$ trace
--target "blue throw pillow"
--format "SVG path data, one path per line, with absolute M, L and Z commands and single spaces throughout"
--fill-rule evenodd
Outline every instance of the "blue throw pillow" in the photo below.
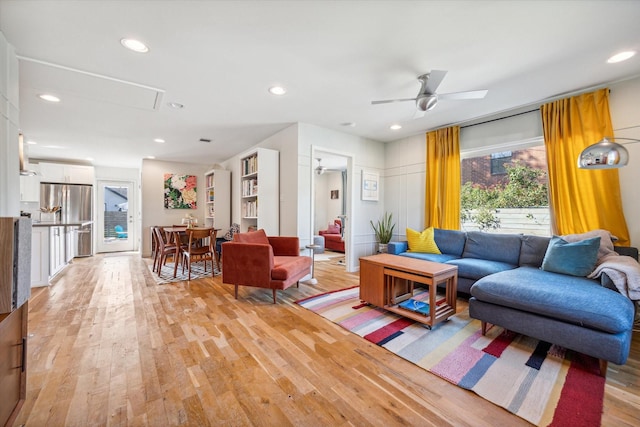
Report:
M 550 241 L 541 267 L 542 270 L 576 276 L 585 277 L 594 270 L 600 244 L 600 237 L 596 237 L 576 242 L 570 243 L 555 235 Z

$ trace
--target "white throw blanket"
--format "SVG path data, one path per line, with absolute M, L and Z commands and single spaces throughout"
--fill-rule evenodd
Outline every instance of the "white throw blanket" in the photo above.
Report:
M 588 278 L 598 278 L 604 273 L 610 278 L 620 293 L 635 301 L 640 299 L 640 265 L 633 257 L 619 255 L 615 253 L 606 256 L 598 260 L 598 264 L 593 272 L 589 274 Z

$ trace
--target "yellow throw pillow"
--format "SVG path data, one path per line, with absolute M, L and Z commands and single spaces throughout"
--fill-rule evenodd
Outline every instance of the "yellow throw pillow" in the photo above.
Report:
M 434 230 L 432 226 L 423 231 L 419 232 L 409 228 L 406 229 L 406 234 L 409 248 L 408 252 L 441 254 L 441 253 L 434 239 Z

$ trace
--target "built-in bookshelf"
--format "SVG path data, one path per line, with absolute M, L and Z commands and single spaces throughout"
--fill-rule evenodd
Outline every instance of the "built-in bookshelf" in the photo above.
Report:
M 268 235 L 279 236 L 279 151 L 259 148 L 241 157 L 240 163 L 241 179 L 241 231 L 245 232 L 251 229 L 264 229 Z
M 205 226 L 220 229 L 220 233 L 225 233 L 229 228 L 231 224 L 231 190 L 230 171 L 222 169 L 213 169 L 205 173 L 205 195 L 206 199 Z

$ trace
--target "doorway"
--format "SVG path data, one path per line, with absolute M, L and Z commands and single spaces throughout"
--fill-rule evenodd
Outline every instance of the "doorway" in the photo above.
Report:
M 135 239 L 135 230 L 133 218 L 133 212 L 135 212 L 134 199 L 134 182 L 106 181 L 98 181 L 97 225 L 96 229 L 97 241 L 97 252 L 110 252 L 133 251 Z
M 333 249 L 325 242 L 325 248 L 336 251 L 336 255 L 349 272 L 356 270 L 352 258 L 352 245 L 353 229 L 351 225 L 352 211 L 352 196 L 353 178 L 352 169 L 354 164 L 352 155 L 332 150 L 322 147 L 312 147 L 311 154 L 311 200 L 312 204 L 311 213 L 311 219 L 312 241 L 319 231 L 326 229 L 337 220 L 341 223 L 340 236 L 341 244 L 333 243 Z M 343 257 L 340 259 L 340 251 L 343 245 Z

